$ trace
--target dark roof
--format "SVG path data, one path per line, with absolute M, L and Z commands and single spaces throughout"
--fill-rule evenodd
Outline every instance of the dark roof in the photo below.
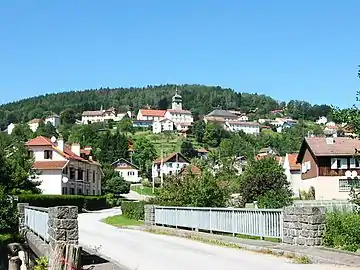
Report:
M 176 153 L 172 153 L 165 157 L 161 158 L 162 157 L 157 158 L 154 162 L 154 164 L 158 164 L 161 163 L 161 159 L 163 163 L 164 163 L 168 161 L 174 157 L 178 156 L 179 158 L 179 156 L 187 162 L 190 163 L 190 162 L 184 155 L 179 152 L 174 152 Z
M 123 158 L 121 158 L 111 164 L 114 168 L 116 165 L 116 168 L 121 169 L 125 169 L 134 168 L 138 170 L 140 169 L 135 165 L 129 161 Z M 118 163 L 125 163 L 129 166 L 127 167 L 125 167 L 117 166 Z
M 217 109 L 215 110 L 214 110 L 207 115 L 207 116 L 224 117 L 232 118 L 236 118 L 239 117 L 225 110 Z

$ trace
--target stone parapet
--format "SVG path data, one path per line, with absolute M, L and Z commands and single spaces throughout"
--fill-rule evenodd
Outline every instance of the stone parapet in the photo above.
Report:
M 145 225 L 154 225 L 155 223 L 155 205 L 144 205 L 144 219 Z
M 322 238 L 325 228 L 325 215 L 326 207 L 300 206 L 291 206 L 284 208 L 283 221 L 283 243 L 288 244 L 294 245 L 313 246 L 320 246 L 322 243 Z

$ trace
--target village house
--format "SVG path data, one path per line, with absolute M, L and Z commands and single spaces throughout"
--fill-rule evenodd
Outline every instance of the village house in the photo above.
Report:
M 229 120 L 224 122 L 224 129 L 229 131 L 231 132 L 235 132 L 242 131 L 246 133 L 247 134 L 258 135 L 260 132 L 260 127 L 259 123 L 253 122 L 244 122 L 233 120 Z
M 145 109 L 140 109 L 137 115 L 137 118 L 135 118 L 139 121 L 159 121 L 164 119 L 165 117 L 166 110 Z
M 183 168 L 190 164 L 190 162 L 183 154 L 175 152 L 165 157 L 156 159 L 153 163 L 152 170 L 152 177 L 155 178 L 161 177 L 161 174 L 166 175 L 177 175 L 181 170 Z
M 131 112 L 129 111 L 125 113 L 119 113 L 118 110 L 113 107 L 109 108 L 110 109 L 105 110 L 101 108 L 99 111 L 84 111 L 82 114 L 82 118 L 81 120 L 82 124 L 86 124 L 99 122 L 116 121 L 114 122 L 120 121 L 124 118 L 131 118 Z
M 115 171 L 119 173 L 119 175 L 123 177 L 125 181 L 133 183 L 138 183 L 141 181 L 141 177 L 139 177 L 139 168 L 127 160 L 126 160 L 123 158 L 122 158 L 112 163 L 112 167 L 113 167 Z
M 45 124 L 49 122 L 56 128 L 60 125 L 60 116 L 56 114 L 52 114 L 45 118 Z
M 289 153 L 283 158 L 282 163 L 282 165 L 284 169 L 284 172 L 290 185 L 290 187 L 293 192 L 295 197 L 299 197 L 300 193 L 299 193 L 302 188 L 301 169 L 301 165 L 297 163 L 297 159 L 298 155 L 297 153 Z
M 309 137 L 304 139 L 297 158 L 297 163 L 301 164 L 301 168 L 302 190 L 308 191 L 310 187 L 315 187 L 315 196 L 317 200 L 349 199 L 349 193 L 353 185 L 359 185 L 359 180 L 357 176 L 360 171 L 359 161 L 356 157 L 358 148 L 360 150 L 360 140 L 343 137 L 332 138 L 334 137 Z
M 223 122 L 233 120 L 237 120 L 238 118 L 238 116 L 225 110 L 220 109 L 216 109 L 214 110 L 205 116 L 204 115 L 204 119 L 205 123 L 210 122 Z
M 323 125 L 325 125 L 327 122 L 328 121 L 326 117 L 325 116 L 321 116 L 317 121 L 316 119 L 316 124 Z
M 39 136 L 26 143 L 29 153 L 34 159 L 33 167 L 38 173 L 35 180 L 40 182 L 40 188 L 43 194 L 64 195 L 68 194 L 73 195 L 101 195 L 101 182 L 103 174 L 99 163 L 92 158 L 90 146 L 82 150 L 79 144 L 75 143 L 70 146 L 65 144 L 63 139 L 50 138 Z
M 28 124 L 29 128 L 33 131 L 31 132 L 36 132 L 40 124 L 44 122 L 42 119 L 32 119 L 32 120 L 28 122 Z
M 14 127 L 15 129 L 16 124 L 12 123 L 10 123 L 7 127 L 6 131 L 8 135 L 11 135 L 13 131 Z
M 155 134 L 162 133 L 164 131 L 173 131 L 174 129 L 174 122 L 171 120 L 166 118 L 159 121 L 154 121 L 152 126 L 154 135 Z

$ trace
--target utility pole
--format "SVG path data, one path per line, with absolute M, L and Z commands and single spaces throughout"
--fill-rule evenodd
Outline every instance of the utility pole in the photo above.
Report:
M 163 186 L 163 144 L 161 144 L 161 163 L 160 167 L 161 179 L 161 189 Z
M 155 191 L 155 176 L 153 172 L 152 173 L 152 192 L 154 195 Z M 153 160 L 152 168 L 154 168 L 155 165 L 154 162 Z

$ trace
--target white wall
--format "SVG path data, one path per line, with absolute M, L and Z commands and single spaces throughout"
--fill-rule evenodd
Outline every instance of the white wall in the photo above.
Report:
M 141 178 L 139 178 L 138 174 L 138 170 L 134 169 L 115 169 L 115 171 L 119 172 L 119 175 L 123 177 L 126 181 L 131 182 L 140 182 Z M 133 175 L 129 175 L 129 173 L 133 173 Z
M 173 175 L 180 172 L 181 169 L 189 164 L 190 163 L 184 162 L 167 162 L 163 164 L 163 166 L 162 171 L 161 168 L 160 168 L 160 172 L 158 172 L 158 166 L 157 164 L 154 164 L 152 168 L 152 176 L 155 177 L 159 177 L 161 176 L 161 170 L 163 173 L 165 175 L 170 175 L 170 173 Z M 159 165 L 160 167 L 160 163 Z
M 36 132 L 37 128 L 38 130 L 39 124 L 40 123 L 30 123 L 32 124 L 28 124 L 30 129 L 34 132 Z
M 62 177 L 61 170 L 44 170 L 38 175 L 36 180 L 34 181 L 41 181 L 41 183 L 39 187 L 42 191 L 43 194 L 61 195 L 62 193 L 62 188 L 61 190 L 62 184 Z
M 36 161 L 62 161 L 67 159 L 65 158 L 56 151 L 51 148 L 52 147 L 42 146 L 35 146 L 37 147 L 32 147 L 30 148 L 33 152 L 35 160 Z M 44 159 L 44 150 L 52 150 L 52 159 Z
M 48 121 L 49 122 L 56 128 L 60 125 L 60 118 L 58 117 L 49 117 L 45 119 L 45 125 Z
M 191 114 L 185 114 L 176 112 L 172 112 L 168 111 L 165 114 L 165 118 L 167 118 L 171 120 L 176 124 L 181 123 L 186 123 L 190 124 L 193 123 L 193 118 Z
M 154 121 L 152 126 L 153 130 L 153 134 L 154 133 L 156 134 L 161 133 L 162 129 L 162 126 L 160 122 L 158 121 Z

